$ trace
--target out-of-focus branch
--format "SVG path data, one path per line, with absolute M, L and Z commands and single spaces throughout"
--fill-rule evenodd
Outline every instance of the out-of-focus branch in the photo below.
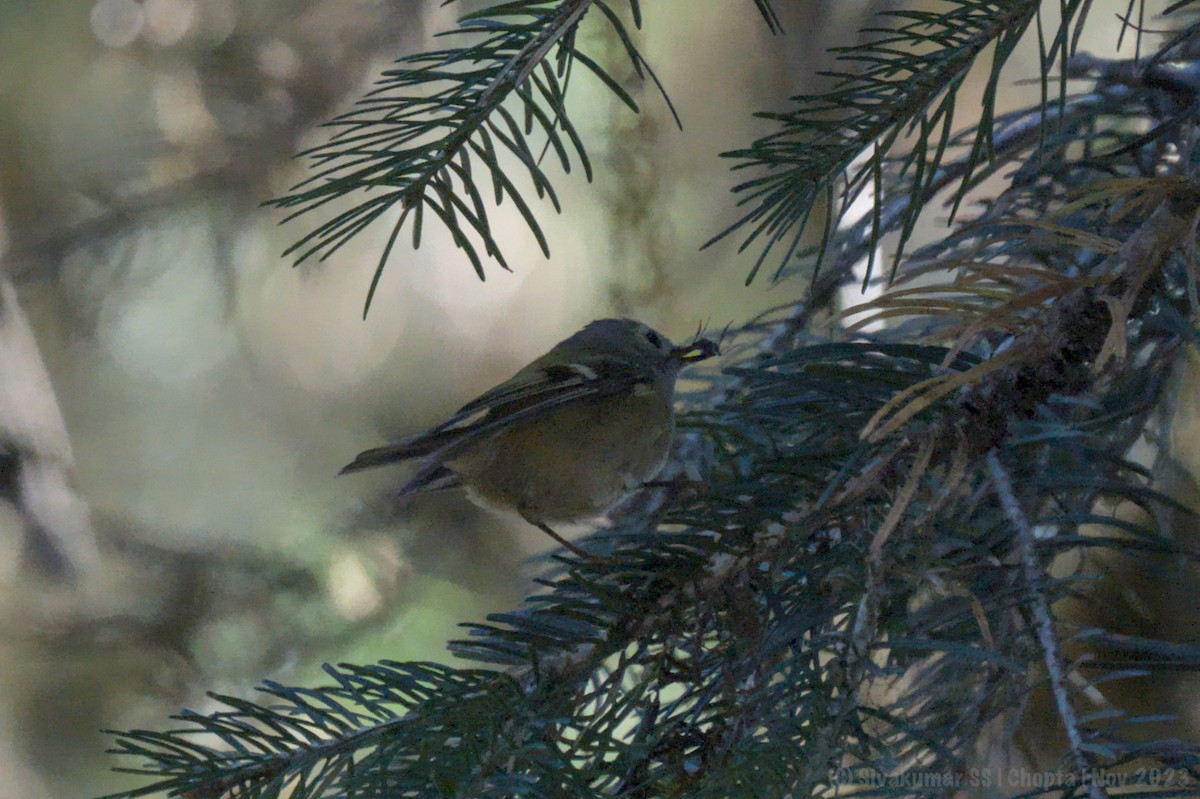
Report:
M 72 457 L 66 429 L 48 373 L 13 286 L 6 277 L 0 276 L 0 450 L 4 451 L 0 471 L 0 498 L 12 504 L 22 522 L 22 550 L 25 560 L 48 575 L 59 577 L 81 577 L 98 564 L 98 548 L 87 504 L 70 485 L 69 473 Z

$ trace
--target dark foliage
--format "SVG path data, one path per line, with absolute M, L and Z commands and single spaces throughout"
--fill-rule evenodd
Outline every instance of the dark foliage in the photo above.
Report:
M 1120 795 L 1193 796 L 1200 772 L 1196 743 L 1154 733 L 1163 719 L 1129 713 L 1107 693 L 1115 680 L 1159 679 L 1200 668 L 1197 646 L 1083 623 L 1059 612 L 1059 599 L 1092 602 L 1114 564 L 1195 573 L 1197 553 L 1184 510 L 1154 482 L 1153 458 L 1162 453 L 1165 389 L 1179 356 L 1195 346 L 1197 182 L 1197 22 L 1185 2 L 1160 21 L 1159 49 L 1140 61 L 1106 61 L 1071 52 L 1089 3 L 1064 1 L 1062 26 L 1042 32 L 1045 103 L 1021 112 L 996 116 L 990 106 L 1003 64 L 1040 4 L 949 0 L 942 9 L 884 17 L 869 44 L 842 52 L 869 69 L 840 76 L 840 89 L 796 101 L 780 133 L 744 151 L 764 177 L 747 185 L 756 206 L 744 223 L 790 253 L 814 198 L 873 187 L 876 209 L 857 225 L 837 226 L 837 202 L 823 244 L 786 263 L 783 277 L 825 261 L 805 302 L 774 310 L 742 329 L 723 370 L 692 397 L 678 464 L 679 487 L 654 491 L 592 541 L 610 560 L 567 558 L 522 607 L 475 625 L 454 650 L 497 671 L 395 663 L 329 668 L 330 685 L 315 690 L 267 684 L 263 703 L 225 697 L 225 712 L 183 716 L 180 730 L 120 732 L 116 750 L 157 782 L 130 797 L 164 789 L 187 797 L 611 796 L 804 796 L 825 792 L 949 796 L 997 752 L 1010 752 L 1038 690 L 1044 689 L 1064 746 L 1055 785 L 994 787 L 1006 795 L 1104 796 L 1110 786 L 1089 779 L 1101 769 L 1130 775 Z M 813 331 L 854 268 L 888 232 L 906 240 L 921 209 L 946 196 L 964 212 L 948 237 L 899 260 L 888 292 Z M 997 46 L 980 128 L 950 135 L 954 96 L 967 69 L 991 42 Z M 453 229 L 473 228 L 482 215 L 448 179 L 393 188 L 436 201 Z M 570 38 L 552 24 L 580 3 L 510 3 L 490 11 L 546 6 L 522 36 Z M 414 152 L 394 156 L 396 175 L 428 164 Z M 1004 190 L 983 196 L 984 178 L 1005 175 Z M 883 332 L 863 332 L 881 319 L 893 324 Z M 899 131 L 918 131 L 902 150 Z M 851 167 L 865 146 L 869 164 Z M 1050 91 L 1055 64 L 1064 79 Z M 449 52 L 410 59 L 455 59 Z

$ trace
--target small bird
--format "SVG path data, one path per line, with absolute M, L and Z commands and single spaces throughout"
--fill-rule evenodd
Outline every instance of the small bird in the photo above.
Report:
M 503 382 L 462 407 L 447 420 L 430 430 L 360 453 L 340 474 L 420 458 L 418 472 L 399 490 L 399 497 L 461 486 L 478 505 L 511 509 L 578 555 L 591 557 L 550 528 L 550 523 L 578 521 L 602 515 L 657 474 L 666 461 L 674 428 L 673 397 L 677 375 L 684 365 L 720 354 L 718 344 L 704 337 L 679 347 L 649 326 L 631 319 L 602 319 L 590 323 Z

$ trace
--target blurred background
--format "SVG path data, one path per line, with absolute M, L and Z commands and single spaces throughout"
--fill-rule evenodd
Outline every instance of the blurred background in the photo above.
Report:
M 387 498 L 403 469 L 333 479 L 357 451 L 430 425 L 594 317 L 632 315 L 682 339 L 703 323 L 718 328 L 801 296 L 805 281 L 743 285 L 751 260 L 735 255 L 736 239 L 700 252 L 699 245 L 732 220 L 730 164 L 717 156 L 769 130 L 752 111 L 782 108 L 828 61 L 824 46 L 851 43 L 872 12 L 899 3 L 834 0 L 777 2 L 787 35 L 773 38 L 750 2 L 692 0 L 644 4 L 643 51 L 667 89 L 685 127 L 680 133 L 653 85 L 629 84 L 644 113 L 633 116 L 596 82 L 574 86 L 575 119 L 598 169 L 594 186 L 575 173 L 555 181 L 565 213 L 537 206 L 553 255 L 546 261 L 509 202 L 493 218 L 513 273 L 492 265 L 483 284 L 447 235 L 428 224 L 421 250 L 395 250 L 365 322 L 360 310 L 389 226 L 379 223 L 322 263 L 295 268 L 279 254 L 317 222 L 308 217 L 280 226 L 282 215 L 259 206 L 305 176 L 290 155 L 327 135 L 317 125 L 350 104 L 392 58 L 422 49 L 474 4 L 351 0 L 16 0 L 0 5 L 0 546 L 0 799 L 96 795 L 139 783 L 111 772 L 101 729 L 160 725 L 181 706 L 209 710 L 205 689 L 247 696 L 261 678 L 315 683 L 322 661 L 444 660 L 456 623 L 509 607 L 524 595 L 548 541 L 533 528 L 489 516 L 456 495 L 431 497 L 398 509 Z M 1090 21 L 1088 33 L 1112 53 L 1116 17 Z M 617 73 L 632 78 L 615 41 L 595 41 Z M 1034 85 L 1013 88 L 1005 109 L 1037 98 Z M 1036 76 L 1036 42 L 1013 65 Z

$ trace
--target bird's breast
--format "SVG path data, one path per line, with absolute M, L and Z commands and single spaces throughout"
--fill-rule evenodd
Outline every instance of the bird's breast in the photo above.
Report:
M 530 520 L 543 522 L 580 520 L 601 514 L 659 472 L 667 456 L 673 431 L 673 408 L 662 392 L 651 386 L 620 397 L 573 403 L 505 429 L 446 464 L 463 478 L 471 493 L 484 503 L 512 507 Z

